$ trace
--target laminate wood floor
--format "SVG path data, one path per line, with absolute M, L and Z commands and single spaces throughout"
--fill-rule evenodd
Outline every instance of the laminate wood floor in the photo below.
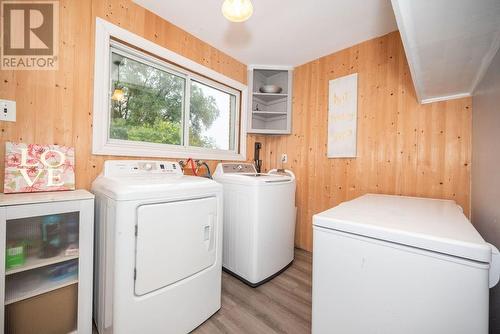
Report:
M 312 258 L 311 253 L 296 249 L 294 263 L 282 274 L 270 281 L 256 288 L 251 288 L 227 273 L 223 273 L 222 280 L 222 305 L 221 309 L 192 333 L 197 334 L 242 333 L 248 334 L 259 333 L 285 333 L 289 334 L 310 333 L 311 329 Z
M 222 306 L 219 311 L 192 332 L 192 334 L 217 334 L 221 333 L 250 334 L 284 333 L 289 334 L 311 333 L 311 325 L 312 263 L 312 257 L 311 253 L 296 248 L 294 263 L 282 274 L 270 281 L 256 288 L 252 288 L 225 272 L 222 275 Z

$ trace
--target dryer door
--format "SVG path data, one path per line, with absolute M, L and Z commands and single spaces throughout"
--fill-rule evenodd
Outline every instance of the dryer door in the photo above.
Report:
M 189 277 L 214 264 L 216 260 L 216 251 L 215 242 L 216 230 L 217 201 L 215 197 L 208 198 L 147 205 L 143 205 L 138 208 L 138 217 L 136 243 L 136 268 L 135 295 L 143 295 Z

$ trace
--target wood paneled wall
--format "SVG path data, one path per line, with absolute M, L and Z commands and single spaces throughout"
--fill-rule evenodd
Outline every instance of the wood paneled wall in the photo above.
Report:
M 54 143 L 62 145 L 74 146 L 76 150 L 76 187 L 81 188 L 89 188 L 92 181 L 100 172 L 104 161 L 115 157 L 91 155 L 92 129 L 92 111 L 95 17 L 97 16 L 146 38 L 156 43 L 243 83 L 247 81 L 247 66 L 241 63 L 141 7 L 128 0 L 60 0 L 60 62 L 58 71 L 0 71 L 0 97 L 17 101 L 17 123 L 0 122 L 0 157 L 4 155 L 4 144 L 6 140 L 36 143 Z M 0 180 L 3 180 L 4 161 L 0 159 Z M 210 162 L 213 168 L 216 162 Z
M 469 215 L 470 205 L 471 114 L 471 98 L 421 105 L 417 103 L 409 70 L 398 31 L 385 36 L 371 40 L 300 66 L 294 70 L 293 133 L 288 136 L 249 136 L 249 148 L 255 140 L 263 142 L 264 169 L 280 166 L 278 162 L 281 153 L 288 153 L 288 162 L 285 166 L 297 174 L 297 195 L 298 217 L 296 229 L 296 246 L 308 250 L 312 249 L 312 215 L 365 193 L 379 193 L 455 199 Z M 354 159 L 330 159 L 326 158 L 327 132 L 328 81 L 346 75 L 358 72 L 358 157 Z
M 248 136 L 248 156 L 253 155 L 253 143 L 257 140 L 263 142 L 264 170 L 277 167 L 280 153 L 289 153 L 289 163 L 284 166 L 293 170 L 298 176 L 297 196 L 298 216 L 296 232 L 296 245 L 311 251 L 312 241 L 311 218 L 313 214 L 367 192 L 413 195 L 454 199 L 469 213 L 471 100 L 465 99 L 422 105 L 417 103 L 399 35 L 395 32 L 305 64 L 296 68 L 294 74 L 293 134 L 288 136 Z M 0 71 L 0 98 L 17 100 L 17 123 L 0 122 L 0 157 L 4 154 L 4 144 L 6 140 L 76 146 L 77 188 L 88 188 L 100 171 L 105 160 L 116 157 L 91 155 L 94 27 L 96 15 L 241 82 L 246 83 L 246 66 L 128 0 L 94 0 L 84 1 L 62 0 L 60 8 L 60 62 L 58 71 Z M 359 72 L 358 125 L 358 159 L 326 159 L 328 80 L 355 72 Z M 3 179 L 3 159 L 0 159 L 0 179 Z

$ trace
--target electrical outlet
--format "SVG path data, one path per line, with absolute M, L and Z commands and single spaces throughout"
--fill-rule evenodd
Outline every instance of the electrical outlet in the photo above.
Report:
M 288 158 L 286 153 L 282 153 L 281 157 L 281 161 L 282 163 L 286 163 L 288 162 Z
M 16 103 L 15 101 L 7 100 L 0 99 L 0 120 L 2 121 L 6 121 L 15 122 L 16 120 Z

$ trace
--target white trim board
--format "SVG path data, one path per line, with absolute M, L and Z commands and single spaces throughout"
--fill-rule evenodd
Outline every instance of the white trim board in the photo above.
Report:
M 179 158 L 189 158 L 219 160 L 246 160 L 246 150 L 248 87 L 240 82 L 211 69 L 124 29 L 97 17 L 95 27 L 95 54 L 94 77 L 93 127 L 92 154 L 101 155 Z M 109 55 L 112 38 L 122 41 L 162 58 L 190 71 L 237 90 L 241 92 L 240 103 L 240 113 L 236 131 L 239 137 L 236 152 L 170 145 L 135 142 L 130 142 L 125 146 L 118 141 L 108 139 L 109 109 L 109 74 L 110 62 Z
M 286 70 L 290 71 L 294 70 L 294 66 L 280 65 L 266 65 L 250 64 L 252 65 L 248 65 L 248 70 L 256 70 L 254 69 L 261 70 Z
M 431 103 L 444 101 L 462 98 L 469 97 L 473 96 L 472 95 L 471 93 L 465 92 L 466 93 L 462 93 L 451 95 L 446 96 L 429 98 L 421 100 L 421 104 L 427 104 Z

